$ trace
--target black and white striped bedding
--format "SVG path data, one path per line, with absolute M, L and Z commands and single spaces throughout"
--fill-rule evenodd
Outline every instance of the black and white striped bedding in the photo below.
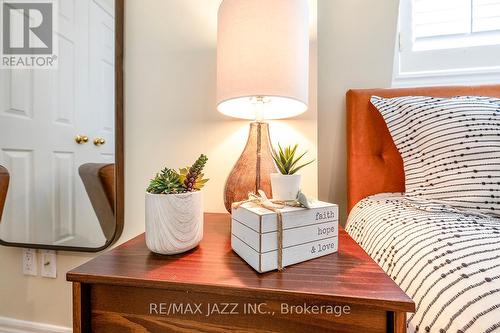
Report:
M 370 100 L 384 118 L 395 144 L 403 159 L 405 175 L 406 195 L 419 199 L 441 200 L 455 207 L 471 210 L 500 217 L 500 99 L 491 97 L 467 96 L 460 96 L 452 98 L 439 98 L 423 96 L 407 96 L 392 98 L 381 98 L 374 95 Z
M 415 301 L 417 308 L 416 313 L 407 315 L 409 332 L 500 332 L 500 219 L 486 215 L 474 214 L 466 214 L 449 207 L 427 201 L 416 201 L 401 194 L 379 194 L 360 201 L 351 212 L 345 229 L 386 272 Z

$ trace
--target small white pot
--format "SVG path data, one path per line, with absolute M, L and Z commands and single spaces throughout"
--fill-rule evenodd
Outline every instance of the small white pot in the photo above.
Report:
M 192 192 L 177 194 L 154 194 L 146 193 L 146 204 L 145 208 L 146 216 L 146 225 L 145 234 L 147 247 L 153 252 L 168 255 L 181 253 L 189 250 L 197 246 L 203 238 L 203 196 L 201 191 Z
M 300 189 L 301 181 L 301 174 L 283 175 L 279 173 L 271 173 L 271 179 L 272 195 L 273 199 L 286 201 L 295 200 Z

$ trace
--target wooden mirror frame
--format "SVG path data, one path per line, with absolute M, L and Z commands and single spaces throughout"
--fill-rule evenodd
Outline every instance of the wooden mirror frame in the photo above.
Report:
M 111 238 L 106 240 L 106 242 L 103 246 L 95 248 L 89 247 L 84 247 L 62 246 L 41 244 L 19 243 L 6 242 L 0 239 L 0 245 L 14 247 L 63 251 L 90 252 L 98 252 L 103 250 L 110 246 L 118 240 L 122 233 L 124 224 L 124 135 L 123 96 L 123 56 L 124 34 L 124 0 L 115 0 L 115 201 L 114 205 L 115 225 L 114 233 Z

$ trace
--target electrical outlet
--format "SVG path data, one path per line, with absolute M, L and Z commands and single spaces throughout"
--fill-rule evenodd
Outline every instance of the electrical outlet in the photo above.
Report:
M 37 253 L 35 249 L 23 249 L 23 260 L 22 265 L 23 273 L 24 275 L 37 276 Z
M 57 276 L 57 268 L 56 251 L 50 250 L 43 250 L 41 254 L 42 259 L 41 270 L 41 274 L 43 277 L 56 278 Z

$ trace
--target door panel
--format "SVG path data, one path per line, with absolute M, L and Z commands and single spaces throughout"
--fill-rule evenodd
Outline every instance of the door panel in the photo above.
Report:
M 6 73 L 4 86 L 6 91 L 2 108 L 5 113 L 12 115 L 30 119 L 32 118 L 32 105 L 33 101 L 32 90 L 32 71 L 29 70 L 19 71 L 10 70 Z
M 59 67 L 57 73 L 54 73 L 54 80 L 53 95 L 55 104 L 53 107 L 56 112 L 55 122 L 75 125 L 75 80 L 78 79 L 75 75 L 75 47 L 74 42 L 61 35 L 60 34 L 59 43 Z
M 75 221 L 75 206 L 74 171 L 75 167 L 74 158 L 74 153 L 68 152 L 55 152 L 53 156 L 54 172 L 54 182 L 52 187 L 53 191 L 54 213 L 53 229 L 54 235 L 54 241 L 57 243 L 68 240 L 74 237 Z
M 8 169 L 11 177 L 8 194 L 6 201 L 4 214 L 2 218 L 3 223 L 0 224 L 1 233 L 13 235 L 13 241 L 32 240 L 32 214 L 34 207 L 34 184 L 33 180 L 34 176 L 33 151 L 25 150 L 2 149 L 1 163 Z

